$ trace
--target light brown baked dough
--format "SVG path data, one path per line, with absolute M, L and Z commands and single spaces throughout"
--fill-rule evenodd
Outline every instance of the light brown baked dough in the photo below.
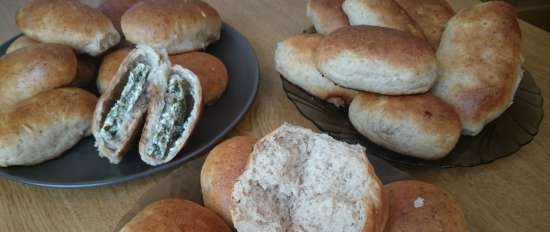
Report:
M 6 51 L 6 54 L 22 48 L 34 45 L 40 44 L 41 42 L 34 40 L 24 35 L 22 35 L 19 37 L 10 44 Z
M 362 134 L 370 140 L 388 149 L 407 155 L 423 159 L 438 159 L 447 155 L 455 146 L 460 136 L 461 128 L 459 117 L 450 105 L 429 93 L 425 94 L 398 96 L 390 96 L 368 93 L 361 93 L 354 99 L 349 108 L 349 118 L 354 127 Z
M 307 15 L 313 24 L 317 32 L 321 34 L 327 34 L 335 30 L 349 25 L 348 19 L 343 10 L 342 9 L 342 4 L 345 0 L 308 0 L 307 9 Z
M 44 91 L 64 86 L 68 86 L 75 78 L 77 67 L 77 61 L 74 52 L 67 46 L 52 44 L 39 44 L 17 50 L 0 58 L 0 112 L 4 111 L 18 102 Z
M 351 25 L 368 25 L 385 27 L 407 32 L 421 38 L 425 38 L 422 32 L 405 11 L 393 0 L 344 0 L 342 7 L 348 18 Z
M 33 0 L 26 5 L 18 10 L 16 17 L 16 23 L 24 34 L 31 38 L 42 42 L 64 44 L 72 47 L 78 51 L 89 55 L 96 56 L 120 42 L 120 36 L 109 19 L 98 10 L 82 3 L 76 0 Z
M 485 2 L 462 10 L 449 21 L 443 35 L 437 54 L 439 65 L 439 79 L 433 90 L 434 94 L 452 105 L 460 116 L 463 128 L 463 133 L 469 135 L 475 135 L 482 131 L 485 125 L 501 115 L 512 103 L 514 95 L 522 77 L 521 32 L 516 17 L 515 9 L 510 4 L 500 1 Z
M 230 229 L 219 216 L 207 209 L 193 202 L 181 199 L 165 199 L 153 203 L 149 205 L 135 216 L 135 217 L 119 231 L 122 232 L 203 232 L 230 232 Z
M 60 88 L 41 93 L 33 97 L 20 102 L 8 111 L 0 114 L 0 167 L 19 165 L 34 165 L 57 157 L 80 141 L 84 137 L 90 135 L 90 130 L 93 112 L 97 99 L 93 94 L 79 88 Z
M 441 231 L 450 232 L 469 232 L 464 216 L 463 212 L 458 204 L 449 193 L 434 185 L 419 181 L 397 181 L 384 186 L 389 198 L 390 206 L 390 216 L 384 232 L 437 232 Z
M 237 181 L 238 177 L 242 174 L 248 161 L 250 154 L 257 139 L 249 136 L 237 136 L 226 140 L 215 147 L 210 151 L 202 167 L 200 178 L 203 201 L 205 206 L 222 217 L 229 225 L 233 224 L 231 218 L 230 208 L 231 202 L 231 195 L 234 185 Z
M 342 87 L 389 95 L 397 95 L 423 93 L 429 90 L 433 85 L 437 76 L 437 63 L 434 50 L 426 41 L 408 33 L 388 28 L 372 26 L 349 26 L 337 30 L 323 38 L 316 51 L 314 58 L 317 67 L 322 74 Z
M 103 14 L 109 18 L 119 33 L 122 33 L 121 24 L 121 16 L 130 8 L 137 3 L 141 1 L 142 0 L 103 0 L 99 6 L 98 7 L 98 8 Z
M 103 57 L 98 73 L 96 82 L 98 89 L 100 93 L 104 93 L 106 91 L 114 77 L 118 69 L 122 62 L 128 55 L 132 50 L 131 48 L 120 48 Z
M 144 44 L 159 49 L 166 49 L 169 54 L 180 53 L 195 50 L 202 49 L 220 38 L 221 24 L 221 20 L 216 10 L 206 3 L 198 0 L 144 0 L 131 8 L 124 13 L 121 19 L 121 23 L 122 29 L 127 40 L 135 44 Z
M 226 90 L 229 80 L 227 69 L 221 60 L 210 54 L 202 52 L 192 52 L 188 53 L 169 56 L 173 65 L 177 64 L 192 71 L 192 72 L 196 74 L 200 81 L 202 88 L 203 100 L 206 105 L 212 105 L 219 99 Z
M 455 13 L 447 0 L 395 0 L 407 13 L 423 33 L 432 46 L 436 49 L 438 48 L 442 33 L 445 28 L 448 21 Z
M 303 89 L 309 93 L 319 98 L 338 106 L 347 106 L 351 102 L 357 91 L 340 87 L 330 80 L 322 75 L 317 68 L 314 61 L 314 54 L 321 41 L 323 36 L 319 34 L 300 34 L 278 43 L 276 48 L 274 57 L 277 70 L 284 78 Z
M 260 140 L 254 147 L 246 167 L 233 187 L 231 215 L 235 227 L 239 232 L 274 231 L 361 232 L 382 231 L 386 222 L 388 210 L 381 183 L 367 159 L 364 148 L 358 145 L 351 145 L 338 141 L 327 135 L 319 134 L 307 129 L 287 124 L 280 127 Z

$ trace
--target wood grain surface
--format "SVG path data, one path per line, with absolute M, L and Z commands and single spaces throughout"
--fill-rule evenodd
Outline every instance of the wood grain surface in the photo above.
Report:
M 471 168 L 439 169 L 406 169 L 417 178 L 436 184 L 446 189 L 453 194 L 463 207 L 471 231 L 550 231 L 550 117 L 546 117 L 542 122 L 539 133 L 532 143 L 524 147 L 516 154 L 487 165 Z M 28 186 L 0 179 L 0 231 L 111 231 L 119 220 L 141 194 L 159 181 L 164 176 L 169 175 L 169 171 L 120 185 L 94 189 L 72 190 L 48 189 Z M 225 21 L 233 26 L 248 38 L 256 51 L 261 67 L 261 85 L 258 96 L 252 108 L 233 134 L 261 136 L 277 127 L 285 121 L 313 128 L 313 125 L 304 119 L 284 95 L 279 77 L 274 67 L 273 52 L 277 42 L 300 32 L 311 25 L 305 16 L 305 0 L 206 0 L 218 10 Z M 521 22 L 524 44 L 525 67 L 533 74 L 545 97 L 544 110 L 549 113 L 550 85 L 550 34 L 531 25 Z M 14 16 L 18 8 L 28 1 L 4 0 L 0 2 L 0 41 L 5 41 L 19 33 L 15 23 Z M 451 0 L 453 6 L 457 9 L 479 2 L 476 0 Z M 204 157 L 191 161 L 194 167 L 200 168 Z M 87 0 L 88 5 L 98 6 L 99 0 Z

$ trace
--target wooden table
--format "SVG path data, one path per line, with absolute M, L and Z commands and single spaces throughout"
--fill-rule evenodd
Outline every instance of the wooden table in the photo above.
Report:
M 472 231 L 550 231 L 550 117 L 546 117 L 541 125 L 539 133 L 533 142 L 523 148 L 516 154 L 487 165 L 471 168 L 409 170 L 416 178 L 433 183 L 443 187 L 453 194 L 463 207 Z M 111 231 L 116 223 L 140 195 L 169 173 L 164 172 L 156 175 L 116 186 L 93 189 L 75 190 L 48 189 L 28 186 L 0 179 L 0 231 Z M 260 136 L 274 129 L 285 121 L 313 128 L 313 125 L 303 118 L 285 96 L 281 87 L 279 76 L 274 67 L 273 54 L 276 42 L 298 33 L 311 25 L 305 16 L 305 0 L 208 0 L 221 14 L 223 19 L 243 33 L 250 41 L 255 49 L 260 62 L 262 81 L 257 100 L 246 117 L 233 133 Z M 524 40 L 523 53 L 526 59 L 525 66 L 534 76 L 546 99 L 550 99 L 550 34 L 521 21 Z M 14 21 L 15 11 L 27 1 L 8 0 L 0 2 L 0 41 L 4 41 L 19 33 Z M 453 6 L 457 9 L 476 3 L 478 0 L 453 0 Z M 198 168 L 202 163 L 203 157 L 192 161 Z M 100 0 L 87 0 L 90 5 L 96 5 Z M 545 112 L 550 112 L 548 101 L 544 105 Z

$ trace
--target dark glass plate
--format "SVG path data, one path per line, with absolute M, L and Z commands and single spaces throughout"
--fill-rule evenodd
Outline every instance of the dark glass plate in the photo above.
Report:
M 60 157 L 35 166 L 0 168 L 0 176 L 15 181 L 38 186 L 65 188 L 81 188 L 115 184 L 147 176 L 177 166 L 190 159 L 205 152 L 228 134 L 244 116 L 255 98 L 259 83 L 259 65 L 252 47 L 245 37 L 229 25 L 224 23 L 221 34 L 221 40 L 207 48 L 206 52 L 212 54 L 223 61 L 227 68 L 230 79 L 226 91 L 216 104 L 205 109 L 196 128 L 187 144 L 177 156 L 169 163 L 158 166 L 149 166 L 142 162 L 136 149 L 131 150 L 118 165 L 110 164 L 107 159 L 99 157 L 97 152 L 93 145 L 94 141 L 93 137 L 87 137 Z M 3 54 L 9 45 L 15 38 L 0 46 L 0 54 Z M 90 90 L 95 88 L 91 85 Z
M 294 85 L 283 78 L 283 87 L 288 97 L 295 105 L 302 115 L 314 123 L 320 130 L 329 134 L 335 138 L 354 144 L 359 143 L 366 147 L 369 153 L 390 161 L 412 166 L 435 167 L 447 168 L 452 167 L 469 167 L 489 163 L 495 160 L 515 153 L 524 145 L 528 144 L 538 132 L 538 129 L 543 117 L 543 98 L 540 90 L 529 73 L 525 70 L 523 78 L 515 95 L 513 104 L 498 118 L 487 125 L 481 133 L 476 136 L 462 136 L 456 146 L 447 157 L 439 160 L 423 160 L 408 156 L 402 155 L 384 148 L 373 143 L 357 132 L 349 121 L 347 114 L 347 109 L 336 107 L 307 93 L 302 89 Z

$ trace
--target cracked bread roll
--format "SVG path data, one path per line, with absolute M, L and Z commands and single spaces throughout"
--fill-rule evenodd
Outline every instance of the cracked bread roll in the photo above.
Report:
M 203 49 L 213 42 L 219 40 L 222 23 L 221 19 L 216 10 L 206 3 L 198 0 L 145 0 L 129 8 L 122 16 L 121 21 L 121 27 L 127 40 L 135 44 L 144 44 L 157 49 L 166 49 L 169 54 L 181 53 L 189 51 Z
M 485 3 L 478 4 L 460 11 L 449 21 L 441 39 L 441 43 L 437 52 L 437 57 L 439 64 L 439 78 L 433 89 L 433 93 L 454 107 L 461 119 L 464 135 L 476 135 L 481 132 L 485 125 L 497 118 L 512 104 L 514 96 L 522 77 L 521 32 L 517 21 L 515 9 L 510 4 L 500 1 L 493 1 Z
M 350 26 L 335 31 L 322 39 L 314 56 L 314 60 L 319 71 L 335 83 L 343 87 L 359 90 L 389 95 L 398 95 L 422 93 L 427 92 L 433 85 L 437 77 L 437 63 L 435 53 L 430 44 L 424 40 L 404 32 L 392 29 L 373 26 Z
M 345 0 L 308 0 L 307 7 L 307 15 L 313 24 L 317 32 L 321 34 L 327 34 L 335 30 L 349 25 L 348 19 L 342 9 L 342 4 Z
M 329 136 L 315 133 L 311 130 L 287 124 L 280 127 L 260 140 L 254 147 L 244 171 L 235 184 L 232 193 L 231 215 L 235 228 L 241 232 L 272 231 L 360 232 L 383 231 L 387 217 L 388 207 L 380 182 L 367 158 L 365 149 L 358 145 L 351 145 L 335 140 Z
M 275 52 L 274 58 L 278 72 L 287 80 L 303 89 L 307 92 L 319 98 L 338 106 L 344 106 L 349 104 L 357 93 L 356 91 L 340 87 L 324 76 L 319 72 L 314 62 L 314 56 L 315 50 L 319 45 L 323 37 L 321 34 L 300 34 L 278 43 Z
M 370 93 L 364 93 L 357 96 L 350 105 L 348 114 L 351 123 L 360 133 L 373 142 L 393 151 L 418 158 L 431 160 L 445 157 L 455 146 L 460 136 L 461 126 L 459 118 L 451 106 L 433 95 L 429 94 L 398 96 L 387 96 Z
M 463 211 L 458 204 L 449 193 L 434 185 L 419 181 L 397 181 L 384 186 L 386 192 L 388 196 L 390 207 L 390 214 L 388 222 L 386 226 L 385 232 L 437 232 L 441 231 L 450 232 L 465 232 L 469 231 L 465 220 Z
M 77 143 L 83 138 L 90 135 L 90 131 L 94 109 L 98 98 L 91 93 L 77 88 L 60 88 L 43 92 L 28 99 L 21 101 L 9 110 L 0 114 L 0 167 L 20 165 L 34 165 L 58 157 Z
M 56 43 L 70 46 L 79 52 L 95 56 L 99 55 L 111 47 L 119 43 L 120 36 L 109 19 L 98 10 L 82 3 L 76 0 L 33 0 L 18 11 L 16 17 L 16 23 L 25 35 L 35 40 L 48 43 Z

